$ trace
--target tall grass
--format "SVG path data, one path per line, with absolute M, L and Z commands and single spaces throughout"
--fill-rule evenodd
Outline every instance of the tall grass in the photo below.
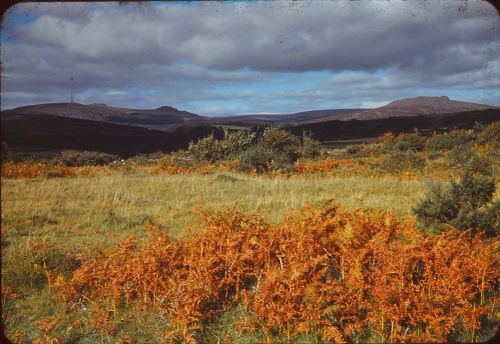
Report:
M 422 185 L 421 181 L 400 181 L 389 177 L 379 178 L 344 177 L 296 176 L 290 179 L 248 176 L 243 174 L 229 173 L 210 175 L 168 175 L 128 174 L 116 172 L 108 176 L 95 176 L 71 178 L 2 180 L 2 226 L 24 234 L 68 237 L 66 244 L 77 243 L 85 237 L 85 247 L 97 237 L 92 230 L 105 230 L 105 235 L 137 234 L 135 230 L 143 230 L 145 221 L 151 221 L 176 234 L 182 229 L 197 221 L 192 209 L 207 207 L 236 206 L 244 210 L 255 210 L 260 207 L 271 222 L 280 222 L 288 211 L 297 210 L 307 203 L 316 204 L 332 199 L 347 209 L 360 208 L 382 208 L 403 215 L 409 215 L 413 204 L 421 197 Z
M 8 336 L 16 329 L 21 329 L 25 340 L 31 340 L 39 334 L 34 321 L 49 318 L 61 313 L 60 307 L 52 304 L 53 292 L 47 289 L 44 263 L 50 268 L 62 264 L 61 270 L 63 274 L 77 267 L 80 253 L 85 255 L 95 249 L 106 249 L 132 235 L 145 237 L 145 223 L 154 223 L 175 237 L 185 230 L 197 231 L 200 227 L 197 210 L 227 206 L 235 206 L 243 211 L 254 211 L 258 209 L 272 223 L 281 222 L 288 213 L 309 204 L 316 206 L 333 199 L 345 209 L 364 208 L 383 208 L 404 216 L 411 214 L 411 208 L 421 196 L 423 188 L 421 181 L 401 181 L 391 177 L 375 178 L 323 176 L 294 176 L 288 179 L 230 173 L 222 173 L 210 175 L 152 175 L 146 170 L 137 170 L 133 173 L 115 171 L 109 175 L 62 178 L 2 179 L 2 283 L 13 287 L 23 295 L 22 299 L 11 300 L 3 299 L 2 316 Z M 137 321 L 128 321 L 119 332 L 150 342 L 162 331 L 161 318 L 135 316 L 137 310 L 123 315 L 127 319 L 137 317 Z M 207 342 L 217 342 L 216 338 L 227 332 L 230 327 L 222 318 L 222 330 L 214 328 L 208 330 L 213 337 Z M 81 333 L 80 342 L 103 342 L 103 338 L 94 333 Z M 56 329 L 66 327 L 72 324 L 61 322 Z M 46 245 L 50 249 L 33 249 L 38 245 Z M 88 321 L 83 310 L 81 322 Z M 256 337 L 249 336 L 248 342 L 255 341 Z M 149 314 L 145 308 L 141 314 Z

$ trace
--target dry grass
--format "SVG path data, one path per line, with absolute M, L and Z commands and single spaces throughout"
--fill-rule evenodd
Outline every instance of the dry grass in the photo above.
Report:
M 246 176 L 248 175 L 229 173 L 210 175 L 165 175 L 151 176 L 146 173 L 128 174 L 116 172 L 109 176 L 95 176 L 71 178 L 2 180 L 2 227 L 8 231 L 17 231 L 21 234 L 36 236 L 47 235 L 65 240 L 67 246 L 82 249 L 101 244 L 111 236 L 117 239 L 143 231 L 145 222 L 150 221 L 175 234 L 192 225 L 196 231 L 197 217 L 194 210 L 206 207 L 236 206 L 245 211 L 260 208 L 271 222 L 280 222 L 287 212 L 299 209 L 307 204 L 318 205 L 332 198 L 346 209 L 361 208 L 381 208 L 395 212 L 402 216 L 411 214 L 411 208 L 422 195 L 424 185 L 419 181 L 401 181 L 388 177 L 381 178 L 297 176 L 290 179 Z
M 144 169 L 129 173 L 117 171 L 110 175 L 62 178 L 43 178 L 2 180 L 2 281 L 24 295 L 24 299 L 3 301 L 2 317 L 8 336 L 19 328 L 26 339 L 32 339 L 38 335 L 32 321 L 53 317 L 60 312 L 50 300 L 54 296 L 43 281 L 45 276 L 40 266 L 44 260 L 49 264 L 58 264 L 65 256 L 100 248 L 108 248 L 132 235 L 146 236 L 145 223 L 152 222 L 175 236 L 185 229 L 199 230 L 197 209 L 210 207 L 235 206 L 244 211 L 260 210 L 270 222 L 281 222 L 289 212 L 300 208 L 307 204 L 319 205 L 332 198 L 346 209 L 361 208 L 382 208 L 393 211 L 402 216 L 411 215 L 411 208 L 421 196 L 424 190 L 422 181 L 402 181 L 389 177 L 380 178 L 344 177 L 296 176 L 289 179 L 251 176 L 233 173 L 222 173 L 211 175 L 163 175 L 151 176 L 149 170 Z M 158 334 L 159 319 L 152 319 L 141 323 L 140 330 L 127 325 L 120 333 L 127 333 L 135 337 L 150 340 Z M 34 254 L 29 246 L 32 240 L 53 244 L 50 250 Z M 87 333 L 80 342 L 100 342 L 105 339 Z M 221 324 L 225 331 L 231 327 Z M 133 317 L 133 313 L 128 314 L 124 317 Z M 250 343 L 256 337 L 250 337 Z

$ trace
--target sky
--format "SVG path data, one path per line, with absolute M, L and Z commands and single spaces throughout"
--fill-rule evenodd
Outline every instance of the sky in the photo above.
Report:
M 97 103 L 133 108 L 155 108 L 166 105 L 205 116 L 266 113 L 291 113 L 310 110 L 336 108 L 367 108 L 380 106 L 397 99 L 420 96 L 447 96 L 453 99 L 500 106 L 500 18 L 492 5 L 483 1 L 394 0 L 390 1 L 272 1 L 104 3 L 21 3 L 9 8 L 2 18 L 0 37 L 1 47 L 1 109 L 40 103 L 69 102 L 72 90 L 75 102 L 86 104 Z

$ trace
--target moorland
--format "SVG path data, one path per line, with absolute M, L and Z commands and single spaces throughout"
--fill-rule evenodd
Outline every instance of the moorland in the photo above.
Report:
M 330 149 L 307 131 L 296 132 L 272 126 L 259 131 L 221 129 L 217 134 L 207 133 L 191 141 L 187 147 L 168 152 L 133 154 L 127 157 L 97 151 L 64 150 L 45 157 L 21 155 L 5 146 L 2 155 L 2 319 L 6 336 L 16 343 L 160 343 L 251 343 L 432 342 L 480 342 L 493 337 L 498 330 L 499 226 L 499 200 L 498 181 L 500 134 L 499 122 L 490 120 L 485 123 L 426 132 L 415 130 L 387 132 L 367 143 L 349 145 L 340 149 Z

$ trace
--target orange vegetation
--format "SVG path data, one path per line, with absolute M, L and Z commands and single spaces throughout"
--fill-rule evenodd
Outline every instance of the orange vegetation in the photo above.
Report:
M 338 167 L 345 166 L 350 166 L 355 165 L 356 161 L 352 159 L 337 160 L 329 159 L 314 161 L 310 162 L 298 163 L 295 166 L 295 171 L 298 173 L 304 173 L 309 174 L 314 173 L 329 172 Z
M 67 176 L 83 176 L 92 175 L 98 173 L 107 173 L 109 168 L 102 166 L 69 167 L 60 165 L 51 165 L 46 163 L 30 161 L 19 162 L 17 163 L 10 161 L 1 164 L 1 174 L 2 178 L 10 179 L 13 178 L 34 178 L 40 176 L 69 177 Z
M 3 298 L 10 299 L 22 299 L 23 297 L 24 296 L 20 293 L 15 291 L 12 287 L 8 286 L 4 286 L 6 287 L 2 287 L 1 292 Z
M 224 162 L 219 164 L 213 164 L 207 163 L 195 166 L 181 166 L 177 165 L 171 160 L 170 159 L 159 161 L 153 170 L 151 174 L 156 175 L 162 173 L 171 174 L 169 175 L 178 174 L 194 173 L 201 174 L 212 174 L 216 172 L 225 172 L 229 171 L 234 170 L 237 163 L 237 161 L 233 160 Z
M 102 309 L 153 306 L 168 321 L 169 327 L 164 339 L 170 342 L 175 339 L 194 344 L 198 330 L 216 318 L 219 310 L 241 305 L 247 309 L 246 318 L 239 323 L 240 330 L 262 330 L 265 342 L 273 335 L 280 334 L 289 338 L 305 333 L 317 333 L 324 341 L 337 343 L 359 339 L 369 332 L 381 341 L 444 342 L 452 331 L 459 329 L 468 334 L 471 341 L 476 340 L 482 320 L 494 318 L 494 306 L 500 270 L 497 246 L 498 238 L 486 243 L 481 236 L 472 236 L 469 232 L 457 233 L 451 231 L 438 235 L 423 235 L 411 220 L 400 220 L 392 214 L 384 212 L 342 211 L 330 203 L 321 209 L 307 208 L 278 225 L 270 225 L 257 214 L 245 215 L 232 209 L 203 213 L 204 229 L 200 234 L 172 241 L 164 230 L 148 225 L 150 240 L 140 245 L 138 239 L 133 237 L 121 243 L 114 252 L 97 253 L 83 262 L 70 278 L 49 275 L 49 285 L 67 302 L 89 302 L 94 304 L 94 327 L 106 334 L 112 333 L 112 313 Z

